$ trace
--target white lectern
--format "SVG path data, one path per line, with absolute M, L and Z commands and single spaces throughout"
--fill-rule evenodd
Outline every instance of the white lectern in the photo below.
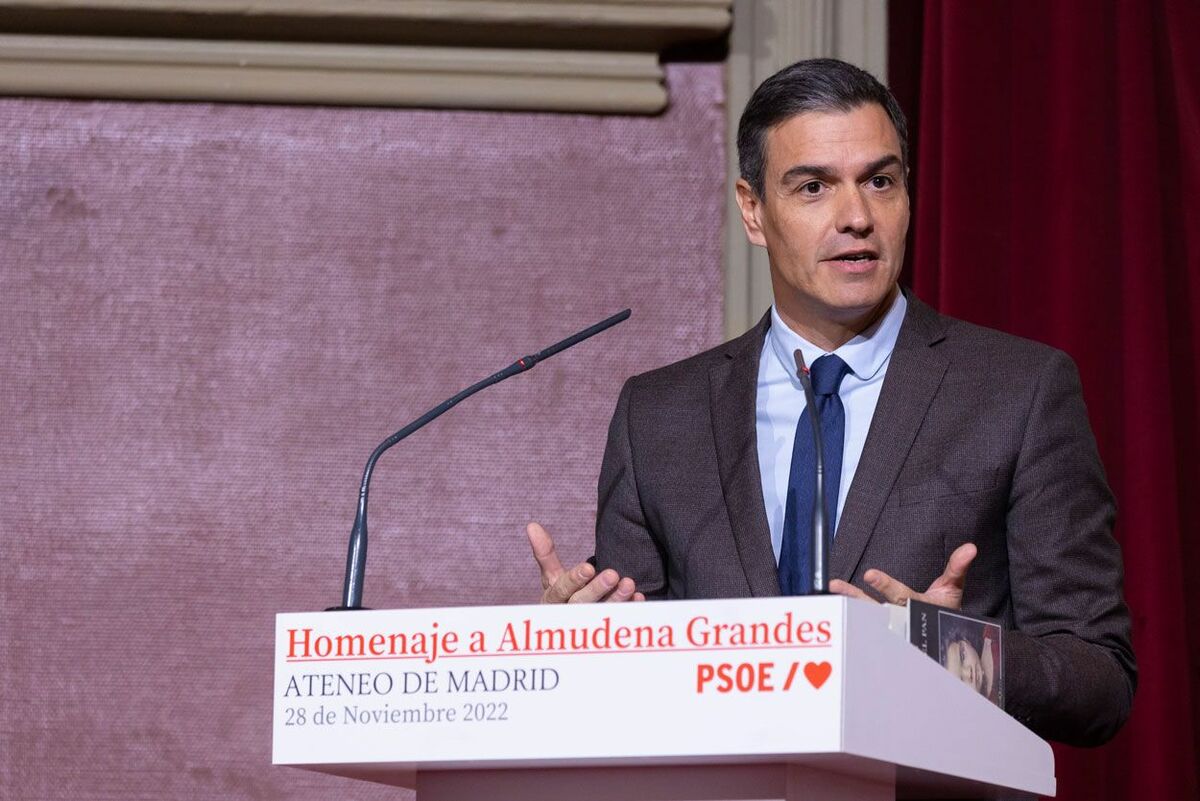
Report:
M 888 608 L 837 596 L 558 606 L 522 606 L 283 614 L 277 615 L 273 763 L 414 788 L 419 801 L 486 799 L 819 799 L 1054 795 L 1054 761 L 1050 746 L 889 629 Z

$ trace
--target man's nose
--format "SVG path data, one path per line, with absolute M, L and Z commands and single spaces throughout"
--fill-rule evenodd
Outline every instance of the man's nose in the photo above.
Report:
M 873 223 L 869 207 L 859 188 L 854 187 L 843 193 L 839 199 L 838 212 L 836 223 L 838 231 L 842 233 L 854 233 L 862 235 L 872 233 Z

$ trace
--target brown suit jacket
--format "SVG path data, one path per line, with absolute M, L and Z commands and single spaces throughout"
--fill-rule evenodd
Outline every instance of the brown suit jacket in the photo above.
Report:
M 831 575 L 864 587 L 863 571 L 877 566 L 911 587 L 923 590 L 941 573 L 952 550 L 970 540 L 980 549 L 966 581 L 963 610 L 1006 622 L 1004 661 L 1006 709 L 1043 736 L 1075 744 L 1099 744 L 1112 736 L 1128 716 L 1136 681 L 1119 546 L 1110 534 L 1116 512 L 1086 415 L 1076 368 L 1067 355 L 1050 347 L 947 318 L 911 297 L 859 464 L 840 518 L 831 556 Z M 770 315 L 753 330 L 713 350 L 628 380 L 620 396 L 610 428 L 599 484 L 596 555 L 598 565 L 632 576 L 649 598 L 778 596 L 779 586 L 761 487 L 755 422 L 758 363 Z

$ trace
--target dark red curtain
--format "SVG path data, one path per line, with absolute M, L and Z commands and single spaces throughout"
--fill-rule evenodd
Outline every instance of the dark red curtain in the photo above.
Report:
M 1200 74 L 1200 2 L 1062 0 L 1051 2 L 891 0 L 891 83 L 915 120 L 913 249 L 907 278 L 919 296 L 947 314 L 1056 345 L 1074 357 L 1082 373 L 1090 416 L 1120 509 L 1117 537 L 1122 544 L 1140 678 L 1132 719 L 1114 742 L 1095 750 L 1057 749 L 1060 799 L 1200 799 L 1200 581 L 1190 581 L 1200 564 Z

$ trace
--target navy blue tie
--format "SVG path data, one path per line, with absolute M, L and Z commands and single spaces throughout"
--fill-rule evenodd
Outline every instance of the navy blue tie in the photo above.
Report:
M 810 559 L 816 464 L 812 424 L 809 419 L 810 410 L 806 408 L 798 421 L 794 442 L 785 507 L 784 523 L 779 565 L 780 588 L 784 595 L 807 595 L 813 580 Z M 810 377 L 819 412 L 824 460 L 824 503 L 830 532 L 836 532 L 836 518 L 843 453 L 845 422 L 844 408 L 838 393 L 840 383 L 850 368 L 837 355 L 827 354 L 815 360 L 810 369 Z

